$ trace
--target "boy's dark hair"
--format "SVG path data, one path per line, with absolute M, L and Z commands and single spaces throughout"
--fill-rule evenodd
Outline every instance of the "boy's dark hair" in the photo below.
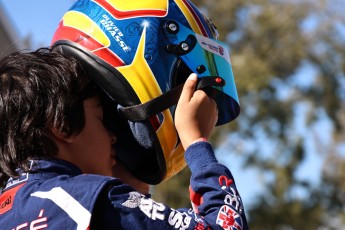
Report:
M 4 184 L 9 177 L 18 177 L 16 169 L 20 168 L 28 171 L 28 160 L 38 158 L 49 158 L 54 156 L 57 152 L 57 146 L 51 138 L 51 129 L 53 128 L 64 133 L 67 136 L 76 134 L 83 129 L 85 122 L 83 102 L 86 99 L 96 94 L 96 88 L 89 78 L 80 64 L 74 59 L 52 51 L 46 47 L 33 52 L 16 52 L 0 60 L 0 174 L 0 187 Z

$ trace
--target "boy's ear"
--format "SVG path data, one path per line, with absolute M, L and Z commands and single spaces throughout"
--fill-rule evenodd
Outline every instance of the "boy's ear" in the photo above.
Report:
M 54 127 L 50 129 L 51 133 L 52 133 L 54 138 L 60 141 L 68 143 L 72 143 L 74 140 L 75 139 L 75 135 L 67 135 L 67 133 L 58 129 L 55 127 Z

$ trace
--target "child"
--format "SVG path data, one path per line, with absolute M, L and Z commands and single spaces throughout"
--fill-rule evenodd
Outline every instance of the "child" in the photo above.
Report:
M 107 103 L 103 94 L 93 82 L 80 64 L 75 59 L 47 49 L 42 49 L 29 53 L 14 53 L 0 61 L 0 144 L 1 184 L 5 186 L 0 197 L 0 224 L 2 229 L 182 229 L 248 229 L 242 203 L 229 170 L 217 162 L 212 148 L 207 140 L 217 120 L 217 104 L 201 90 L 194 91 L 197 81 L 195 74 L 190 75 L 185 84 L 175 114 L 176 128 L 183 146 L 186 150 L 185 157 L 192 173 L 191 184 L 191 198 L 194 210 L 183 209 L 175 210 L 152 200 L 149 196 L 140 193 L 117 178 L 111 177 L 116 153 L 112 147 L 117 138 L 111 131 L 106 111 Z

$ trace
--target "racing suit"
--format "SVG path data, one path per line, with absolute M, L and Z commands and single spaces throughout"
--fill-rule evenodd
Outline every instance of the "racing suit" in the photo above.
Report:
M 248 229 L 245 215 L 241 199 L 236 189 L 233 178 L 228 168 L 218 163 L 216 159 L 211 145 L 206 142 L 199 142 L 191 145 L 187 150 L 185 154 L 186 161 L 192 172 L 190 187 L 190 196 L 193 209 L 173 209 L 151 199 L 149 195 L 140 194 L 131 187 L 123 183 L 120 179 L 92 174 L 82 174 L 81 170 L 70 163 L 60 160 L 31 160 L 31 173 L 21 173 L 20 178 L 9 180 L 0 197 L 0 229 L 5 230 L 11 230 L 28 229 L 32 230 L 45 229 L 137 229 L 218 229 L 241 230 Z

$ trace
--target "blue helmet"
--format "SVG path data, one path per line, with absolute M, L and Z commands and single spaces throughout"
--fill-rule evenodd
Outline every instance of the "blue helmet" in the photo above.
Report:
M 239 103 L 227 46 L 221 42 L 217 40 L 218 34 L 216 27 L 188 0 L 134 0 L 130 1 L 112 0 L 78 0 L 65 14 L 59 24 L 52 41 L 52 47 L 73 56 L 81 62 L 89 72 L 91 77 L 106 93 L 113 102 L 113 108 L 120 116 L 114 115 L 114 122 L 118 123 L 117 138 L 117 157 L 136 177 L 147 183 L 156 184 L 176 174 L 185 167 L 184 152 L 173 123 L 174 110 L 183 84 L 191 72 L 196 72 L 200 80 L 199 87 L 216 101 L 219 113 L 217 126 L 230 122 L 238 116 L 240 110 Z

